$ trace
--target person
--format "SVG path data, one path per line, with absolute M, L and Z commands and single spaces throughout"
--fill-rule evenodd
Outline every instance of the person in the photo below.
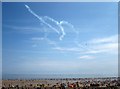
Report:
M 63 83 L 61 83 L 61 89 L 65 89 L 65 84 Z
M 67 86 L 69 89 L 69 82 L 67 82 Z
M 76 83 L 76 88 L 79 89 L 80 89 L 79 83 L 77 81 Z

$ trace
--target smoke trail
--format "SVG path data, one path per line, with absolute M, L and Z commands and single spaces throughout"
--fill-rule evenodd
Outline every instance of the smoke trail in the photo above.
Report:
M 59 34 L 60 34 L 58 30 L 51 26 L 51 25 L 47 23 L 39 16 L 34 12 L 32 11 L 28 5 L 25 5 L 25 6 L 31 14 L 35 16 L 37 18 L 43 23 L 52 29 Z
M 31 8 L 28 5 L 25 5 L 25 6 L 32 15 L 34 15 L 35 17 L 38 18 L 43 24 L 47 25 L 50 28 L 56 32 L 60 35 L 59 40 L 63 40 L 64 36 L 66 35 L 65 31 L 63 26 L 64 24 L 72 28 L 72 29 L 75 32 L 76 36 L 78 36 L 78 32 L 75 30 L 73 25 L 67 22 L 67 21 L 61 21 L 59 22 L 53 19 L 53 18 L 50 18 L 51 17 L 45 16 L 43 18 L 37 15 L 36 13 L 31 10 Z M 54 23 L 58 27 L 58 29 L 55 28 L 55 27 L 51 24 Z M 48 22 L 46 22 L 47 21 L 53 22 L 49 24 Z M 45 20 L 47 20 L 45 21 Z M 47 37 L 46 37 L 47 38 Z
M 61 26 L 62 25 L 66 25 L 72 28 L 73 32 L 75 32 L 76 36 L 75 38 L 75 42 L 78 46 L 79 43 L 78 42 L 79 37 L 79 33 L 74 27 L 72 24 L 66 21 L 60 21 Z
M 78 33 L 74 28 L 74 26 L 70 23 L 66 21 L 60 21 L 60 25 L 66 24 L 66 25 L 70 26 L 75 33 L 78 34 Z
M 66 21 L 61 21 L 59 22 L 47 16 L 43 16 L 46 18 L 44 19 L 47 19 L 56 24 L 60 29 L 62 33 L 62 34 L 59 39 L 62 40 L 66 34 L 62 25 L 65 24 L 71 27 L 73 31 L 77 34 L 76 37 L 78 34 L 79 33 L 75 30 L 73 25 Z
M 62 34 L 59 39 L 62 40 L 63 38 L 66 34 L 64 30 L 64 29 L 59 22 L 47 16 L 45 16 L 45 18 L 55 23 L 60 29 L 62 33 Z

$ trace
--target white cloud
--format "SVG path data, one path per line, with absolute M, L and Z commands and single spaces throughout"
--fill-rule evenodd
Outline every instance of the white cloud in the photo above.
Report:
M 96 57 L 88 55 L 82 55 L 84 56 L 80 56 L 79 59 L 94 59 Z
M 52 48 L 60 51 L 74 51 L 79 52 L 81 50 L 79 48 L 75 47 L 71 48 L 63 47 L 54 47 L 56 48 Z
M 67 52 L 65 51 L 69 52 L 67 51 L 71 52 L 75 52 L 83 54 L 90 54 L 105 53 L 116 54 L 118 51 L 118 42 L 117 38 L 118 40 L 117 35 L 113 35 L 115 36 L 112 36 L 104 38 L 93 39 L 85 43 L 89 44 L 86 46 L 87 45 L 82 45 L 74 47 L 69 47 L 71 48 L 66 47 L 62 47 L 58 46 L 53 48 L 54 49 L 61 51 Z
M 94 44 L 109 43 L 113 43 L 118 41 L 118 35 L 113 35 L 113 36 L 102 38 L 96 38 L 89 41 L 89 43 Z
M 41 32 L 43 33 L 44 31 L 39 29 L 42 29 L 40 27 L 28 26 L 18 26 L 6 25 L 2 25 L 6 28 L 9 28 L 10 29 L 14 32 L 20 32 L 24 34 L 31 34 Z
M 4 25 L 5 27 L 18 30 L 26 30 L 35 29 L 39 30 L 40 29 L 36 27 L 24 26 L 25 27 L 18 26 L 14 26 L 8 25 Z
M 91 44 L 89 45 L 90 49 L 85 52 L 88 53 L 94 53 L 92 54 L 99 53 L 104 53 L 117 54 L 118 52 L 118 35 L 113 35 L 115 36 L 105 37 L 107 38 L 102 38 L 94 39 L 89 41 L 88 44 Z

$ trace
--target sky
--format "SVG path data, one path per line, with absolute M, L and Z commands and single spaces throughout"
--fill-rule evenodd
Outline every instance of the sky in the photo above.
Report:
M 3 49 L 3 73 L 10 74 L 99 74 L 111 76 L 117 76 L 118 68 L 117 66 L 118 60 L 118 32 L 117 26 L 118 28 L 117 20 L 118 12 L 117 14 L 118 9 L 117 2 L 106 2 L 96 3 L 91 2 L 85 3 L 86 2 L 74 3 L 67 3 L 63 2 L 59 3 L 51 2 L 41 2 L 37 3 L 33 2 L 17 2 L 12 3 L 4 2 L 2 5 L 2 14 L 3 18 L 2 21 L 3 29 L 2 33 Z

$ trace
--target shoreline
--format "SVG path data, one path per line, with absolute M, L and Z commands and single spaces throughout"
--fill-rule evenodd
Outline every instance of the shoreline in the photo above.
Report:
M 88 78 L 90 77 L 86 78 L 88 77 L 84 78 L 76 78 L 72 77 L 74 78 L 4 78 L 1 80 L 75 80 L 88 79 L 119 79 L 119 77 L 100 77 Z

